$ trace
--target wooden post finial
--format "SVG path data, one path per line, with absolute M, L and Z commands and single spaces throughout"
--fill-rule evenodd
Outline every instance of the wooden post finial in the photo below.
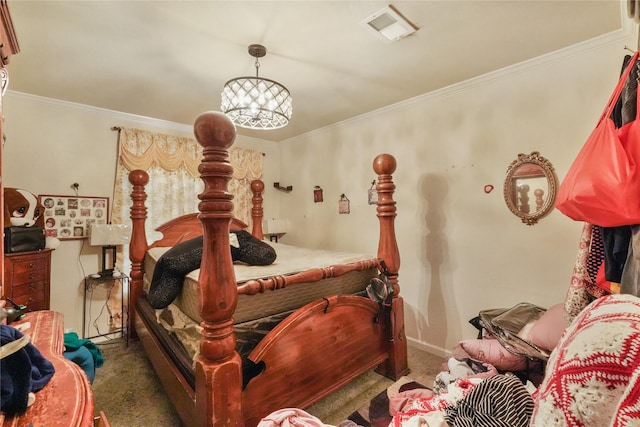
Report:
M 389 175 L 394 173 L 396 169 L 397 164 L 396 160 L 392 155 L 388 154 L 381 154 L 376 156 L 373 162 L 373 168 L 377 175 Z
M 194 134 L 198 142 L 204 147 L 215 145 L 225 149 L 231 147 L 235 139 L 236 133 L 235 126 L 227 116 L 222 113 L 213 111 L 209 111 L 201 114 L 196 120 L 194 124 Z
M 134 187 L 137 186 L 144 186 L 148 184 L 149 180 L 149 176 L 147 172 L 143 170 L 134 170 L 129 173 L 129 181 Z

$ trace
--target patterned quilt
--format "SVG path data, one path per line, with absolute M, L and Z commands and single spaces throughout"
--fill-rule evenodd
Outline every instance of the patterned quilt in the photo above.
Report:
M 532 427 L 574 426 L 579 427 L 601 427 L 640 426 L 640 299 L 630 295 L 609 295 L 596 300 L 581 312 L 567 329 L 549 360 L 544 380 L 539 387 L 532 422 Z

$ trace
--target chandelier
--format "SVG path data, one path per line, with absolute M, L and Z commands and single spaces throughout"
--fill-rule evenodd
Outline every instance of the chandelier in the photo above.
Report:
M 243 128 L 258 129 L 277 129 L 287 125 L 292 115 L 292 98 L 287 88 L 275 81 L 258 77 L 259 58 L 266 56 L 266 48 L 258 44 L 253 44 L 248 47 L 249 54 L 255 58 L 256 77 L 240 77 L 230 80 L 225 84 L 221 96 L 221 109 L 235 124 Z

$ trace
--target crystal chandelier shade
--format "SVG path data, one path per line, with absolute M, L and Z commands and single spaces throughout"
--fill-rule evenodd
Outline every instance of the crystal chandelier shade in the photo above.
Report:
M 225 84 L 221 96 L 221 109 L 235 124 L 243 128 L 258 129 L 278 129 L 287 125 L 292 115 L 292 99 L 288 89 L 276 81 L 258 77 L 259 64 L 258 59 L 266 54 L 266 49 L 260 45 L 251 45 L 248 52 L 256 58 L 256 77 L 240 77 L 230 80 Z

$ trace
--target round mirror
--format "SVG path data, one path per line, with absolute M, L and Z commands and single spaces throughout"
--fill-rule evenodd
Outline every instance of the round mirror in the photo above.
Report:
M 557 188 L 557 180 L 553 166 L 547 159 L 539 155 L 539 152 L 533 152 L 529 155 L 519 154 L 517 159 L 508 166 L 504 187 L 504 198 L 509 209 L 527 225 L 533 225 L 540 219 L 548 214 L 553 210 Z

